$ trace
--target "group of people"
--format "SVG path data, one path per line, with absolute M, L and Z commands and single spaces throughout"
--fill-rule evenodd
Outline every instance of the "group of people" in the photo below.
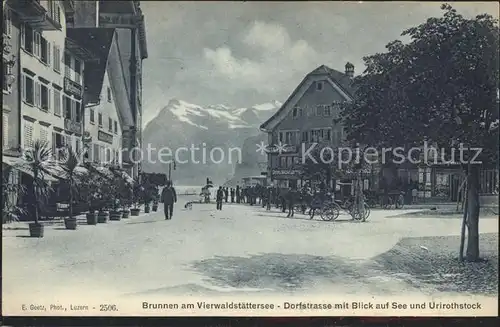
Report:
M 301 211 L 304 215 L 309 207 L 309 212 L 310 218 L 313 219 L 317 209 L 321 208 L 325 200 L 327 200 L 328 196 L 332 197 L 331 193 L 325 187 L 321 185 L 317 188 L 313 188 L 307 185 L 298 190 L 296 187 L 282 188 L 272 187 L 270 186 L 266 187 L 259 185 L 252 186 L 231 188 L 230 189 L 220 186 L 216 194 L 216 204 L 217 210 L 222 210 L 222 206 L 223 202 L 228 202 L 228 194 L 231 194 L 231 203 L 246 203 L 250 205 L 260 205 L 270 211 L 273 205 L 277 208 L 281 208 L 282 212 L 286 213 L 288 208 L 288 213 L 287 217 L 293 217 L 295 212 L 295 205 L 300 204 Z

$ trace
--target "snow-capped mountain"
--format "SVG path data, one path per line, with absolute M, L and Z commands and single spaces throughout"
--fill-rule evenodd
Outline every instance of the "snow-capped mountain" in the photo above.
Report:
M 143 141 L 144 147 L 150 146 L 157 149 L 167 147 L 174 153 L 177 148 L 194 146 L 206 148 L 208 153 L 213 147 L 219 147 L 223 149 L 231 147 L 242 147 L 242 161 L 245 165 L 245 157 L 249 158 L 248 154 L 255 149 L 244 149 L 243 146 L 246 139 L 260 135 L 259 126 L 279 109 L 282 104 L 277 101 L 250 106 L 246 108 L 236 108 L 221 104 L 204 106 L 194 104 L 178 99 L 172 99 L 166 106 L 159 111 L 158 115 L 147 124 L 143 132 Z M 216 164 L 209 163 L 192 165 L 195 163 L 177 164 L 178 169 L 173 176 L 176 183 L 190 183 L 204 180 L 209 177 L 216 182 L 223 182 L 232 177 L 236 162 Z M 164 172 L 168 170 L 168 166 L 159 162 L 154 163 L 145 161 L 142 169 L 147 172 Z
M 156 119 L 166 115 L 173 114 L 179 122 L 187 124 L 203 129 L 208 129 L 213 121 L 218 119 L 217 124 L 222 124 L 227 123 L 229 129 L 242 128 L 251 128 L 256 127 L 272 115 L 282 104 L 277 101 L 257 105 L 246 108 L 232 108 L 222 104 L 214 105 L 210 105 L 205 107 L 187 102 L 182 100 L 172 99 L 160 112 Z

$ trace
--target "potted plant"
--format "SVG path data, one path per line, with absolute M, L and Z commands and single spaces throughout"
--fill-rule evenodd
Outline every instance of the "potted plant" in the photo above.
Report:
M 138 178 L 134 180 L 132 192 L 132 203 L 133 207 L 130 211 L 130 215 L 133 216 L 138 216 L 140 212 L 140 210 L 139 206 L 142 196 L 144 188 L 141 184 L 139 179 Z
M 18 197 L 26 194 L 26 188 L 23 184 L 19 183 L 13 183 L 10 178 L 13 173 L 13 167 L 6 165 L 2 168 L 2 224 L 9 223 L 14 221 L 18 221 L 18 216 L 27 214 L 26 210 L 18 205 Z
M 110 202 L 111 208 L 109 215 L 111 221 L 119 221 L 122 217 L 122 213 L 120 209 L 120 197 L 118 193 L 120 189 L 120 185 L 122 182 L 119 177 L 115 177 L 113 181 L 111 181 L 110 186 L 110 191 L 109 193 L 114 195 Z
M 99 207 L 98 205 L 100 201 L 100 194 L 99 190 L 104 187 L 103 186 L 104 181 L 96 172 L 94 167 L 89 163 L 85 163 L 84 166 L 88 172 L 84 179 L 83 177 L 80 184 L 80 190 L 79 194 L 82 201 L 86 203 L 88 207 L 88 211 L 86 215 L 87 223 L 89 225 L 97 225 L 98 221 L 96 209 Z
M 158 186 L 154 186 L 153 193 L 153 204 L 152 208 L 153 212 L 156 212 L 158 209 L 159 201 Z
M 107 223 L 109 218 L 109 213 L 110 203 L 108 202 L 112 201 L 112 196 L 109 191 L 109 181 L 105 180 L 103 180 L 103 182 L 100 186 L 97 193 L 98 199 L 98 212 L 97 217 L 98 223 Z
M 40 206 L 46 204 L 51 187 L 50 186 L 45 178 L 45 176 L 51 168 L 57 166 L 52 157 L 52 153 L 51 148 L 46 141 L 36 140 L 32 148 L 25 151 L 22 165 L 34 175 L 30 187 L 30 194 L 33 198 L 32 204 L 33 206 L 33 217 L 34 222 L 29 224 L 30 236 L 40 238 L 44 236 L 44 225 L 39 222 Z
M 77 170 L 80 165 L 79 157 L 80 158 L 82 153 L 78 153 L 70 146 L 65 149 L 65 154 L 63 158 L 63 162 L 59 165 L 65 173 L 65 178 L 68 184 L 69 188 L 69 215 L 64 221 L 66 229 L 76 230 L 77 226 L 77 218 L 73 216 L 74 207 L 75 201 L 75 193 L 78 193 L 80 186 L 81 179 Z
M 130 214 L 130 207 L 132 203 L 132 186 L 127 182 L 126 182 L 122 184 L 122 189 L 120 193 L 122 206 L 122 218 L 127 219 L 125 218 L 129 218 Z

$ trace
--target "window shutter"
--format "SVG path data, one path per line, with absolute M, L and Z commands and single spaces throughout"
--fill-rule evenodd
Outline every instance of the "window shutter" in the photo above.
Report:
M 26 100 L 26 76 L 24 75 L 22 75 L 22 98 L 25 102 Z
M 51 111 L 52 106 L 52 91 L 50 87 L 48 85 L 47 88 L 47 109 L 50 113 L 52 110 Z
M 52 152 L 54 156 L 56 153 L 56 132 L 53 131 L 52 134 Z
M 51 65 L 51 46 L 52 46 L 50 42 L 46 40 L 46 49 L 47 53 L 46 54 L 47 59 L 47 63 L 50 67 Z
M 2 144 L 3 148 L 7 148 L 8 146 L 8 114 L 3 114 L 3 140 Z
M 41 108 L 41 97 L 40 99 L 41 93 L 41 86 L 39 82 L 35 81 L 34 80 L 35 96 L 35 106 Z
M 21 41 L 21 47 L 24 48 L 25 48 L 25 25 L 23 22 L 20 27 Z

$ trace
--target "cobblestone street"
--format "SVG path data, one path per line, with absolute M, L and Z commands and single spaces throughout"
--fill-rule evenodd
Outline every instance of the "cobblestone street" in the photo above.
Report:
M 498 263 L 498 221 L 494 217 L 481 220 L 480 229 L 483 234 L 481 241 L 482 255 L 490 261 L 471 268 L 460 268 L 457 259 L 460 219 L 418 218 L 385 218 L 405 211 L 374 210 L 366 223 L 351 222 L 345 214 L 333 223 L 310 219 L 300 214 L 293 218 L 287 218 L 275 209 L 268 213 L 263 208 L 244 205 L 225 205 L 222 211 L 215 211 L 215 205 L 194 205 L 191 211 L 185 210 L 181 199 L 176 208 L 173 220 L 164 220 L 162 209 L 158 212 L 87 227 L 83 221 L 76 231 L 65 230 L 63 225 L 48 226 L 42 239 L 28 238 L 27 227 L 19 223 L 4 230 L 3 243 L 3 290 L 5 298 L 27 294 L 34 299 L 69 292 L 88 294 L 97 292 L 111 296 L 128 295 L 221 295 L 255 292 L 274 294 L 354 294 L 361 295 L 420 294 L 443 292 L 459 292 L 496 296 L 498 280 L 495 276 Z M 447 286 L 461 275 L 470 273 L 470 269 L 485 269 L 490 277 L 456 286 Z

